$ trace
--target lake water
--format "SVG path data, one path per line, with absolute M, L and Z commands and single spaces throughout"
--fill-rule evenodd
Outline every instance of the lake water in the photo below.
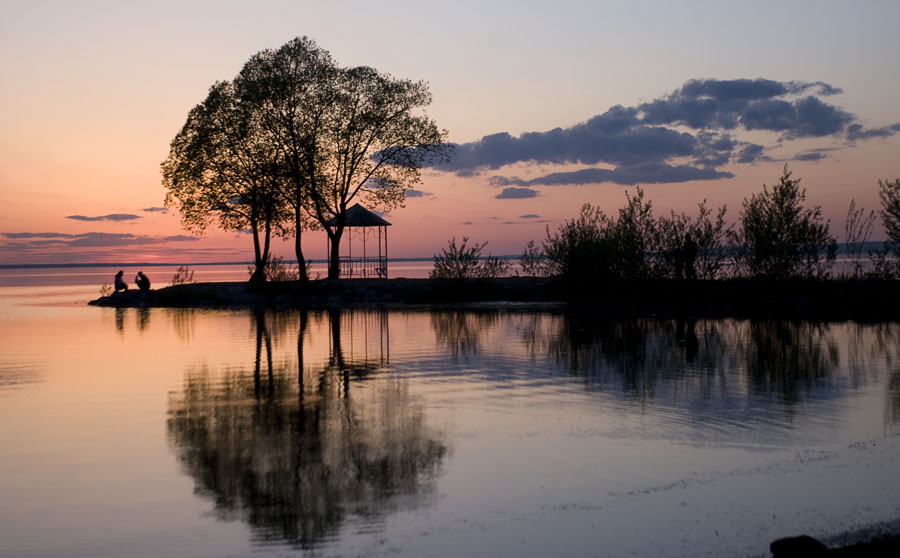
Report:
M 496 311 L 250 311 L 93 308 L 84 303 L 100 294 L 95 279 L 14 278 L 0 274 L 0 556 L 766 556 L 771 539 L 803 533 L 823 538 L 900 518 L 900 325 L 727 320 L 606 320 L 600 315 Z

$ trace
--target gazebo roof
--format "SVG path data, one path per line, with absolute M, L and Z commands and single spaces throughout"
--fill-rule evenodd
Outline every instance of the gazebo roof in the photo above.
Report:
M 357 203 L 351 207 L 347 209 L 345 226 L 352 227 L 366 227 L 391 226 L 391 223 Z M 332 218 L 326 223 L 330 226 L 336 225 L 336 218 Z

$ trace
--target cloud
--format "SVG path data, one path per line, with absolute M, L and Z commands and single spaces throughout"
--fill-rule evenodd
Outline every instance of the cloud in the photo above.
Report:
M 49 247 L 72 248 L 138 246 L 173 242 L 187 242 L 200 240 L 196 237 L 184 235 L 164 236 L 151 236 L 122 233 L 114 233 L 92 232 L 79 234 L 51 233 L 44 232 L 38 233 L 14 233 L 4 232 L 2 236 L 19 241 L 6 247 L 19 247 L 32 248 Z
M 818 151 L 814 151 L 796 155 L 793 160 L 800 161 L 818 161 L 826 158 L 827 156 L 824 152 Z
M 823 82 L 779 81 L 758 78 L 727 80 L 706 79 L 690 80 L 671 93 L 657 99 L 630 107 L 618 105 L 575 126 L 514 135 L 504 132 L 487 135 L 476 141 L 455 145 L 451 160 L 434 163 L 433 168 L 463 176 L 470 176 L 516 164 L 549 165 L 581 165 L 581 170 L 552 173 L 527 181 L 512 177 L 491 177 L 492 185 L 524 187 L 541 185 L 613 183 L 617 184 L 664 183 L 731 178 L 733 173 L 721 170 L 724 165 L 774 160 L 766 150 L 804 138 L 824 138 L 850 141 L 891 136 L 900 132 L 900 124 L 878 128 L 864 128 L 853 114 L 822 99 L 842 93 L 841 89 Z M 767 132 L 776 136 L 770 147 L 741 139 L 748 132 Z M 504 190 L 497 198 L 532 197 L 537 194 Z
M 553 173 L 529 180 L 496 176 L 491 178 L 491 184 L 495 186 L 513 186 L 528 187 L 540 185 L 552 186 L 567 185 L 579 185 L 609 182 L 622 185 L 673 183 L 701 180 L 727 179 L 733 177 L 733 173 L 720 171 L 710 168 L 701 168 L 684 165 L 676 166 L 654 163 L 626 167 L 619 167 L 613 170 L 592 168 L 575 171 Z M 505 192 L 514 188 L 507 188 Z
M 525 214 L 527 215 L 523 215 L 519 216 L 519 219 L 539 219 L 541 215 L 535 214 Z
M 14 239 L 37 238 L 71 238 L 75 236 L 71 234 L 50 232 L 36 233 L 25 232 L 15 233 L 5 232 L 1 233 L 8 238 Z
M 504 189 L 501 193 L 495 196 L 496 199 L 524 199 L 537 197 L 539 194 L 537 191 L 530 188 L 514 187 L 510 187 Z
M 414 198 L 429 197 L 434 195 L 431 193 L 413 189 L 409 189 L 404 191 L 404 196 L 407 198 Z
M 169 209 L 165 207 L 148 207 L 150 208 L 145 208 L 141 210 L 145 212 L 149 212 L 168 213 Z
M 895 124 L 878 128 L 873 128 L 867 129 L 857 123 L 847 127 L 847 139 L 852 142 L 859 140 L 863 140 L 875 138 L 883 138 L 892 136 L 900 131 L 900 123 Z
M 70 215 L 65 218 L 80 221 L 88 221 L 92 222 L 101 221 L 124 221 L 140 219 L 143 217 L 132 214 L 108 214 L 110 215 L 96 216 Z

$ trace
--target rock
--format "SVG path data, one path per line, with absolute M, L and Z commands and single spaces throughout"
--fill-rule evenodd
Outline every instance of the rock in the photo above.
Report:
M 783 538 L 775 541 L 770 544 L 770 549 L 774 558 L 814 558 L 829 555 L 829 549 L 817 540 L 807 535 Z

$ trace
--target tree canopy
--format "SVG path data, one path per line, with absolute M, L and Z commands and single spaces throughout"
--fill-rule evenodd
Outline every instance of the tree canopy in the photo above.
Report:
M 310 38 L 300 36 L 275 50 L 264 50 L 250 58 L 234 81 L 214 84 L 206 101 L 190 112 L 186 126 L 173 141 L 169 157 L 163 164 L 163 182 L 168 190 L 167 203 L 180 209 L 185 227 L 202 232 L 216 217 L 224 230 L 249 227 L 254 233 L 257 267 L 266 267 L 271 233 L 281 231 L 295 234 L 295 250 L 302 275 L 306 269 L 300 240 L 302 231 L 319 227 L 325 230 L 331 243 L 329 278 L 340 277 L 340 247 L 348 208 L 359 201 L 372 210 L 388 211 L 403 205 L 405 190 L 420 182 L 422 166 L 447 154 L 446 132 L 422 111 L 432 101 L 426 82 L 394 78 L 369 67 L 342 68 Z
M 210 89 L 206 99 L 190 111 L 186 123 L 171 143 L 169 156 L 162 164 L 163 183 L 167 190 L 165 205 L 179 209 L 184 228 L 201 234 L 215 221 L 224 230 L 249 230 L 253 236 L 255 264 L 254 280 L 263 280 L 270 253 L 271 237 L 285 217 L 279 196 L 281 176 L 278 166 L 280 155 L 278 146 L 268 142 L 260 126 L 258 115 L 237 97 L 231 82 L 217 82 Z
M 763 192 L 744 200 L 743 209 L 740 214 L 740 227 L 735 239 L 739 251 L 737 261 L 749 275 L 776 278 L 800 277 L 815 278 L 826 276 L 836 257 L 836 239 L 830 234 L 828 221 L 823 221 L 820 207 L 806 208 L 802 205 L 806 196 L 805 189 L 800 188 L 800 179 L 792 179 L 786 164 L 781 179 L 770 189 L 764 185 Z

